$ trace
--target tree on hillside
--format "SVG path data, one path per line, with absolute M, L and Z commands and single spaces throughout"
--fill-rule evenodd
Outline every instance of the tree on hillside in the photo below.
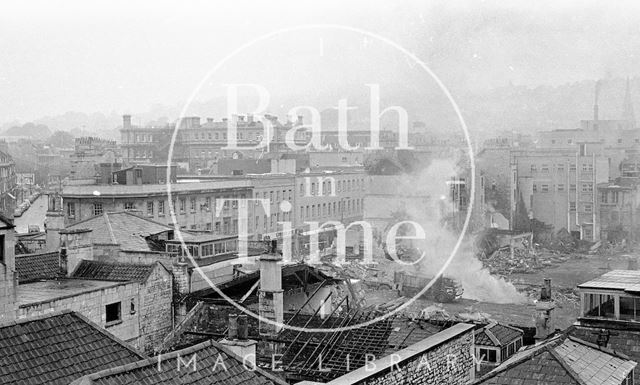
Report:
M 54 147 L 63 148 L 68 148 L 74 146 L 74 136 L 69 133 L 65 131 L 56 131 L 48 138 L 46 143 Z

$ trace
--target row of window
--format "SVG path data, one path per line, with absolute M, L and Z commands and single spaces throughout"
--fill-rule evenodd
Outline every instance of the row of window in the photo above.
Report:
M 601 202 L 604 203 L 615 203 L 613 204 L 619 203 L 619 192 L 617 191 L 607 192 L 609 191 L 602 191 L 601 194 Z
M 278 222 L 282 221 L 285 222 L 289 222 L 291 219 L 291 213 L 281 213 L 273 213 L 269 216 L 265 215 L 263 217 L 262 228 L 264 232 L 271 231 L 276 231 L 278 228 Z M 254 225 L 257 232 L 259 228 L 259 223 L 260 217 L 256 215 Z
M 212 242 L 199 245 L 186 245 L 187 249 L 185 250 L 184 246 L 177 244 L 167 244 L 166 249 L 169 254 L 173 256 L 177 255 L 186 256 L 189 254 L 193 257 L 207 257 L 227 254 L 230 253 L 234 253 L 238 251 L 238 239 L 231 239 L 233 240 L 228 240 Z
M 540 173 L 549 173 L 552 167 L 557 171 L 555 172 L 563 173 L 565 170 L 565 164 L 555 164 L 557 165 L 542 164 L 540 167 Z M 591 172 L 595 169 L 593 163 L 582 163 L 582 172 Z M 530 169 L 532 173 L 538 172 L 538 164 L 531 164 Z M 576 164 L 569 164 L 569 171 L 576 171 Z
M 322 177 L 318 179 L 318 183 L 314 182 L 310 182 L 310 186 L 306 186 L 304 182 L 299 185 L 299 195 L 302 197 L 308 193 L 312 196 L 319 195 L 327 196 L 335 193 L 355 191 L 363 191 L 365 188 L 363 178 L 357 178 L 346 180 L 341 180 L 335 181 L 335 179 L 331 177 L 323 178 Z M 306 191 L 308 187 L 309 191 Z
M 532 187 L 533 187 L 533 192 L 548 192 L 553 191 L 554 185 L 547 184 L 543 184 L 537 185 L 539 184 L 534 183 Z M 582 183 L 581 186 L 581 192 L 593 192 L 593 183 Z M 565 184 L 556 184 L 555 187 L 556 191 L 561 192 L 565 191 Z M 569 184 L 569 191 L 574 192 L 576 191 L 576 184 Z
M 345 200 L 314 205 L 300 206 L 300 220 L 311 219 L 315 219 L 315 218 L 340 215 L 358 213 L 362 212 L 363 203 L 363 199 L 348 199 L 350 200 Z

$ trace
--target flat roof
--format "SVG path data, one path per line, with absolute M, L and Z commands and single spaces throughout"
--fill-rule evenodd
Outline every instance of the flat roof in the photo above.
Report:
M 589 288 L 594 289 L 615 290 L 619 290 L 631 292 L 640 292 L 640 271 L 630 270 L 614 270 L 603 274 L 603 275 L 592 280 L 578 285 L 578 288 L 584 289 Z
M 239 235 L 219 234 L 200 234 L 194 235 L 183 233 L 182 232 L 182 236 L 185 243 L 199 243 L 211 241 L 224 240 L 237 239 Z M 165 241 L 168 243 L 181 243 L 180 239 L 177 236 L 173 239 Z
M 167 195 L 167 185 L 163 183 L 161 184 L 125 185 L 68 185 L 63 188 L 62 196 L 66 198 L 83 197 L 103 198 L 107 197 L 134 196 L 145 197 L 151 194 L 158 194 Z M 252 186 L 251 181 L 243 179 L 235 180 L 222 180 L 188 183 L 181 183 L 171 184 L 172 194 L 176 194 L 192 192 L 200 192 L 242 188 L 249 188 Z
M 17 298 L 16 302 L 19 307 L 24 307 L 80 295 L 94 291 L 127 284 L 127 282 L 113 282 L 92 280 L 74 279 L 64 279 L 60 280 L 51 280 L 28 283 L 18 285 L 17 290 Z

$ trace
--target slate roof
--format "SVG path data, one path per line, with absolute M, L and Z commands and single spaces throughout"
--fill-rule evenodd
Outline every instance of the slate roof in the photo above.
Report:
M 147 237 L 167 231 L 173 230 L 173 228 L 146 218 L 141 217 L 130 212 L 123 211 L 123 212 L 104 213 L 99 216 L 92 217 L 69 226 L 64 230 L 92 229 L 92 240 L 93 244 L 120 245 L 121 250 L 142 251 L 154 251 L 147 240 Z
M 605 330 L 600 327 L 591 327 L 584 325 L 573 325 L 565 332 L 569 335 L 591 343 L 596 344 L 600 334 L 603 332 L 608 332 L 607 343 L 606 347 L 617 352 L 622 353 L 630 357 L 631 360 L 640 363 L 640 331 L 636 329 L 626 327 L 618 328 L 614 330 Z M 634 372 L 635 383 L 640 383 L 640 369 Z
M 10 229 L 15 228 L 15 226 L 12 219 L 0 213 L 0 230 Z
M 54 252 L 33 254 L 21 254 L 15 255 L 15 266 L 18 277 L 19 283 L 33 282 L 39 280 L 53 279 L 57 278 L 60 270 L 59 259 L 59 252 Z
M 524 332 L 516 327 L 501 324 L 493 323 L 475 331 L 475 345 L 494 346 L 498 347 L 505 346 L 523 336 Z
M 624 355 L 564 334 L 518 352 L 499 367 L 477 380 L 474 384 L 495 384 L 506 385 L 517 384 L 540 385 L 620 385 L 623 381 L 634 369 L 637 364 Z
M 152 264 L 144 264 L 122 263 L 82 260 L 75 270 L 72 275 L 73 278 L 88 279 L 107 281 L 129 281 L 144 282 L 148 277 L 156 266 L 156 263 Z
M 221 385 L 285 385 L 285 382 L 259 368 L 248 370 L 243 364 L 240 358 L 235 355 L 226 348 L 214 341 L 209 341 L 172 353 L 155 357 L 88 375 L 73 382 L 72 385 L 131 385 L 144 384 Z M 195 354 L 195 367 L 186 365 Z M 181 360 L 179 370 L 177 359 Z M 248 362 L 247 368 L 253 369 Z
M 35 385 L 39 384 L 54 385 L 66 385 L 83 375 L 137 361 L 146 357 L 77 313 L 66 311 L 7 323 L 0 325 L 0 383 L 5 385 L 14 384 Z

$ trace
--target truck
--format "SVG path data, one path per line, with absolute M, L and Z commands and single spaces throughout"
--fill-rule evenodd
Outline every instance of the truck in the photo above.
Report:
M 460 298 L 464 292 L 464 290 L 459 282 L 451 278 L 445 277 L 442 274 L 421 297 L 421 298 L 442 303 L 447 303 L 454 302 Z M 403 271 L 396 271 L 394 274 L 394 282 L 401 296 L 412 297 L 419 293 L 433 278 L 417 275 L 410 274 Z

